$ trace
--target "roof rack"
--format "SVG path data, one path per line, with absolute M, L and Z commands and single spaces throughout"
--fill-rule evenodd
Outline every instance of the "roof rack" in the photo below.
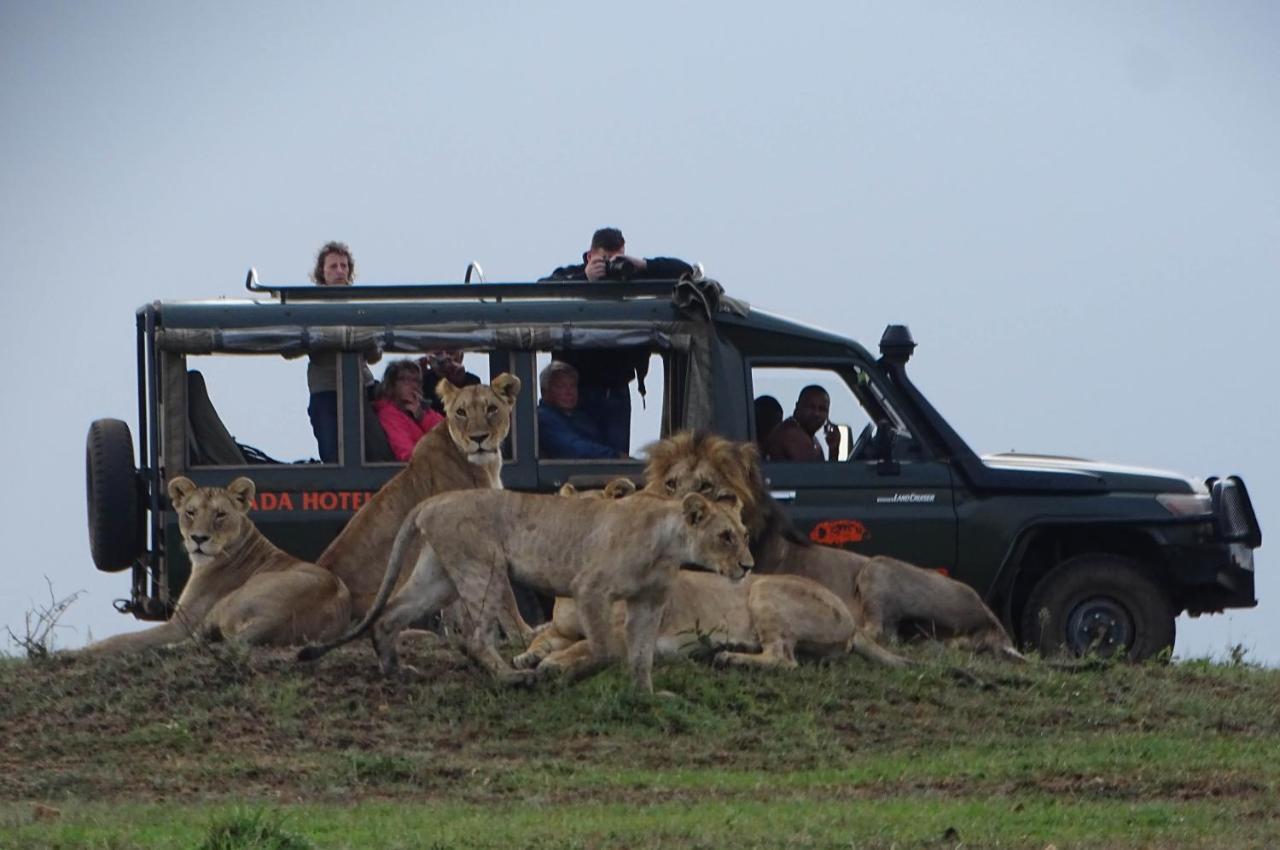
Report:
M 256 270 L 250 267 L 244 284 L 249 292 L 268 294 L 279 299 L 281 303 L 308 301 L 314 302 L 384 300 L 401 301 L 467 300 L 546 299 L 617 300 L 625 298 L 669 298 L 678 280 L 573 282 L 460 283 L 335 286 L 302 285 L 298 286 L 263 286 L 258 281 Z

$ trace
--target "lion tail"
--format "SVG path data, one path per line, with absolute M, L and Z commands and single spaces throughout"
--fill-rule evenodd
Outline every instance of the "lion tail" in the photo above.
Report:
M 315 661 L 332 650 L 364 635 L 383 611 L 403 569 L 407 551 L 422 536 L 415 521 L 419 512 L 415 509 L 405 518 L 395 537 L 382 583 L 374 600 L 363 619 L 344 634 L 329 642 L 309 644 L 298 651 L 297 661 Z
M 869 661 L 891 667 L 898 667 L 911 666 L 912 662 L 906 658 L 886 649 L 860 631 L 855 631 L 849 640 L 847 650 Z

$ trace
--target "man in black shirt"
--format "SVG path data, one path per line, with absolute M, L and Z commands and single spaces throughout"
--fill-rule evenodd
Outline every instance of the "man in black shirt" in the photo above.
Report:
M 444 415 L 443 403 L 435 391 L 440 379 L 448 379 L 456 388 L 482 384 L 480 377 L 465 370 L 462 365 L 464 354 L 462 350 L 439 349 L 428 352 L 418 360 L 423 380 L 423 404 Z
M 583 253 L 583 263 L 559 267 L 541 281 L 657 280 L 677 279 L 692 272 L 692 265 L 678 259 L 664 257 L 644 258 L 632 257 L 625 254 L 625 241 L 620 229 L 607 227 L 594 232 L 588 252 Z
M 641 397 L 645 394 L 644 379 L 648 372 L 650 351 L 643 347 L 628 347 L 606 350 L 579 349 L 553 352 L 553 359 L 568 363 L 577 369 L 579 377 L 579 414 L 591 419 L 609 446 L 621 456 L 630 455 L 630 420 L 631 404 L 629 384 L 635 378 Z M 596 230 L 582 263 L 558 268 L 541 281 L 663 280 L 679 278 L 692 272 L 692 265 L 678 259 L 663 257 L 645 258 L 631 257 L 625 253 L 625 241 L 620 229 L 607 227 Z

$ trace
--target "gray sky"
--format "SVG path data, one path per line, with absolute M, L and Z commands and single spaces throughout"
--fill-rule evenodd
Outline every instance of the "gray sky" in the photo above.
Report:
M 0 624 L 20 628 L 23 613 L 54 591 L 86 590 L 67 616 L 63 646 L 137 626 L 109 606 L 129 589 L 126 575 L 97 574 L 89 561 L 84 504 L 84 436 L 92 419 L 117 416 L 136 426 L 133 317 L 150 300 L 238 295 L 250 264 L 268 281 L 302 283 L 319 243 L 335 237 L 353 244 L 362 282 L 456 281 L 472 258 L 494 280 L 529 280 L 579 256 L 595 226 L 620 225 L 633 253 L 697 259 L 737 297 L 874 345 L 887 322 L 908 323 L 920 345 L 911 367 L 918 383 L 977 451 L 1040 451 L 1173 469 L 1191 475 L 1244 474 L 1266 533 L 1279 532 L 1274 319 L 1280 252 L 1280 7 L 1268 3 L 648 4 L 618 8 L 603 4 L 68 3 L 9 0 L 0 5 L 0 244 L 12 273 L 0 296 L 9 326 L 0 351 L 15 370 L 0 430 L 9 476 L 1 514 L 14 551 L 0 574 Z M 1252 658 L 1280 664 L 1279 567 L 1264 548 L 1258 555 L 1258 610 L 1179 622 L 1179 656 L 1217 655 L 1242 642 Z M 305 408 L 305 391 L 280 406 Z

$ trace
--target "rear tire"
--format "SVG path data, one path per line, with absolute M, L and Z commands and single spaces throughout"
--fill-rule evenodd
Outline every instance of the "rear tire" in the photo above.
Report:
M 129 568 L 143 551 L 144 525 L 137 470 L 134 461 L 132 438 L 127 424 L 117 419 L 99 419 L 90 424 L 86 447 L 86 480 L 89 536 L 92 559 L 99 571 L 116 572 Z
M 1109 554 L 1093 553 L 1070 558 L 1047 574 L 1035 587 L 1023 612 L 1021 633 L 1025 644 L 1045 655 L 1065 654 L 1079 657 L 1091 653 L 1106 657 L 1120 656 L 1135 661 L 1144 660 L 1172 648 L 1176 634 L 1175 612 L 1167 591 L 1154 581 L 1135 560 Z

